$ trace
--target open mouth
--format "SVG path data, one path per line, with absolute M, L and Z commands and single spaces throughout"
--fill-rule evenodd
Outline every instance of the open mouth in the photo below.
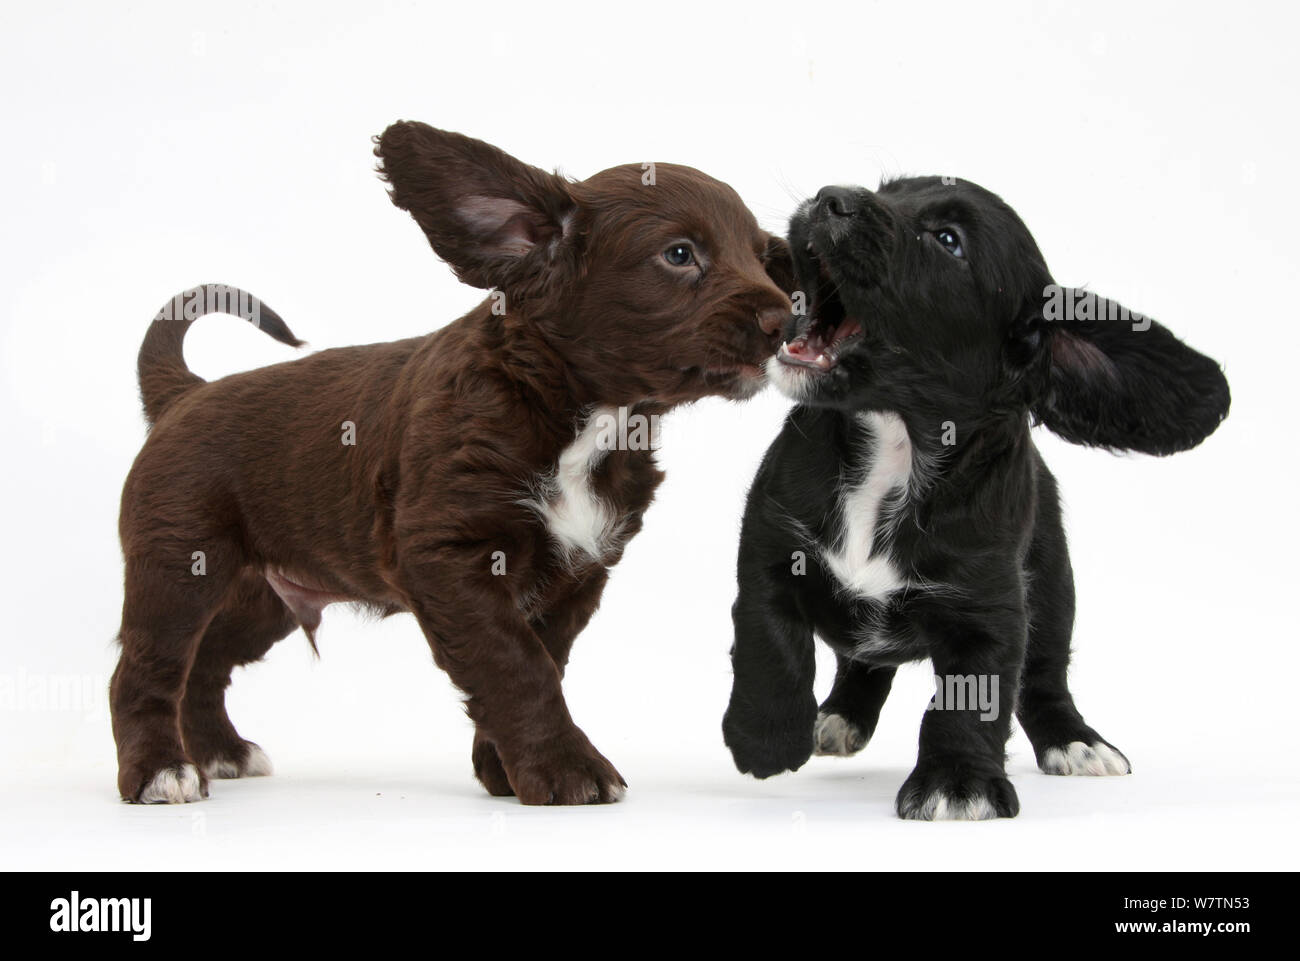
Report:
M 837 287 L 824 263 L 816 259 L 818 270 L 816 289 L 809 308 L 810 318 L 805 327 L 787 342 L 782 344 L 777 353 L 778 360 L 783 364 L 823 372 L 833 369 L 848 346 L 861 337 L 863 330 L 860 320 L 847 314 L 838 295 Z M 815 253 L 810 249 L 809 254 L 816 258 Z

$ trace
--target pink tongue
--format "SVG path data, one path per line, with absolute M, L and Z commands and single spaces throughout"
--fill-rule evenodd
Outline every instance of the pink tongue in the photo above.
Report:
M 818 338 L 815 342 L 811 342 L 807 334 L 802 334 L 787 343 L 782 345 L 781 350 L 786 356 L 799 363 L 826 368 L 830 366 L 830 361 L 825 354 L 825 344 Z
M 819 347 L 810 344 L 808 334 L 802 334 L 788 342 L 785 346 L 787 353 L 801 359 L 811 359 L 819 355 L 823 352 Z

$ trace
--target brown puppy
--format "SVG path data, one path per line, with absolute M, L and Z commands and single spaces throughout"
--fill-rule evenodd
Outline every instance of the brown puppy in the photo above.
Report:
M 206 779 L 269 773 L 266 755 L 235 732 L 223 705 L 233 666 L 255 661 L 299 625 L 311 635 L 326 604 L 341 601 L 415 615 L 439 664 L 465 693 L 475 728 L 473 768 L 488 790 L 529 804 L 607 802 L 619 798 L 626 783 L 570 718 L 560 685 L 571 644 L 595 611 L 610 567 L 618 561 L 661 480 L 645 428 L 652 414 L 711 394 L 741 399 L 756 391 L 789 309 L 790 267 L 785 243 L 761 230 L 734 190 L 692 168 L 664 164 L 615 167 L 578 183 L 524 164 L 486 143 L 405 121 L 384 131 L 375 148 L 395 204 L 411 212 L 435 250 L 467 284 L 495 289 L 486 302 L 434 334 L 391 343 L 337 349 L 207 383 L 186 369 L 180 345 L 193 318 L 223 306 L 219 287 L 190 290 L 156 318 L 140 351 L 139 373 L 145 413 L 154 426 L 124 485 L 120 525 L 126 568 L 120 661 L 110 687 L 121 796 L 133 802 L 185 802 L 206 795 Z M 284 343 L 300 343 L 270 309 L 248 300 L 259 327 Z

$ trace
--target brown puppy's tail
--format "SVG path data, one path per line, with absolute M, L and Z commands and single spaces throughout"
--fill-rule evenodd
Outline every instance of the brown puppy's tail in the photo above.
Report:
M 138 373 L 141 397 L 147 419 L 151 426 L 176 399 L 204 381 L 187 368 L 183 353 L 183 340 L 190 325 L 202 315 L 219 312 L 241 317 L 278 341 L 293 347 L 303 346 L 303 342 L 296 338 L 278 314 L 251 294 L 238 288 L 221 284 L 207 284 L 178 293 L 158 312 L 144 339 L 138 357 Z

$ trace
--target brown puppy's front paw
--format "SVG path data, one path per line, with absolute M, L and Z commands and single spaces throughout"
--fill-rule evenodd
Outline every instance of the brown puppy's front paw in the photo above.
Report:
M 119 786 L 123 800 L 131 803 L 154 804 L 162 803 L 175 804 L 195 802 L 207 797 L 206 781 L 192 762 L 178 762 L 155 769 L 139 769 L 121 772 L 119 776 Z
M 491 795 L 498 797 L 514 796 L 515 792 L 510 783 L 495 745 L 476 732 L 472 753 L 472 759 L 475 775 Z
M 616 802 L 624 796 L 627 785 L 614 766 L 594 748 L 583 734 L 575 729 L 572 733 L 562 736 L 542 745 L 523 750 L 508 769 L 509 781 L 521 803 L 529 805 L 571 805 Z
M 195 754 L 195 762 L 207 779 L 233 779 L 247 777 L 268 776 L 274 772 L 270 759 L 258 745 L 250 741 L 241 741 L 238 745 L 227 750 L 214 752 L 206 755 Z

